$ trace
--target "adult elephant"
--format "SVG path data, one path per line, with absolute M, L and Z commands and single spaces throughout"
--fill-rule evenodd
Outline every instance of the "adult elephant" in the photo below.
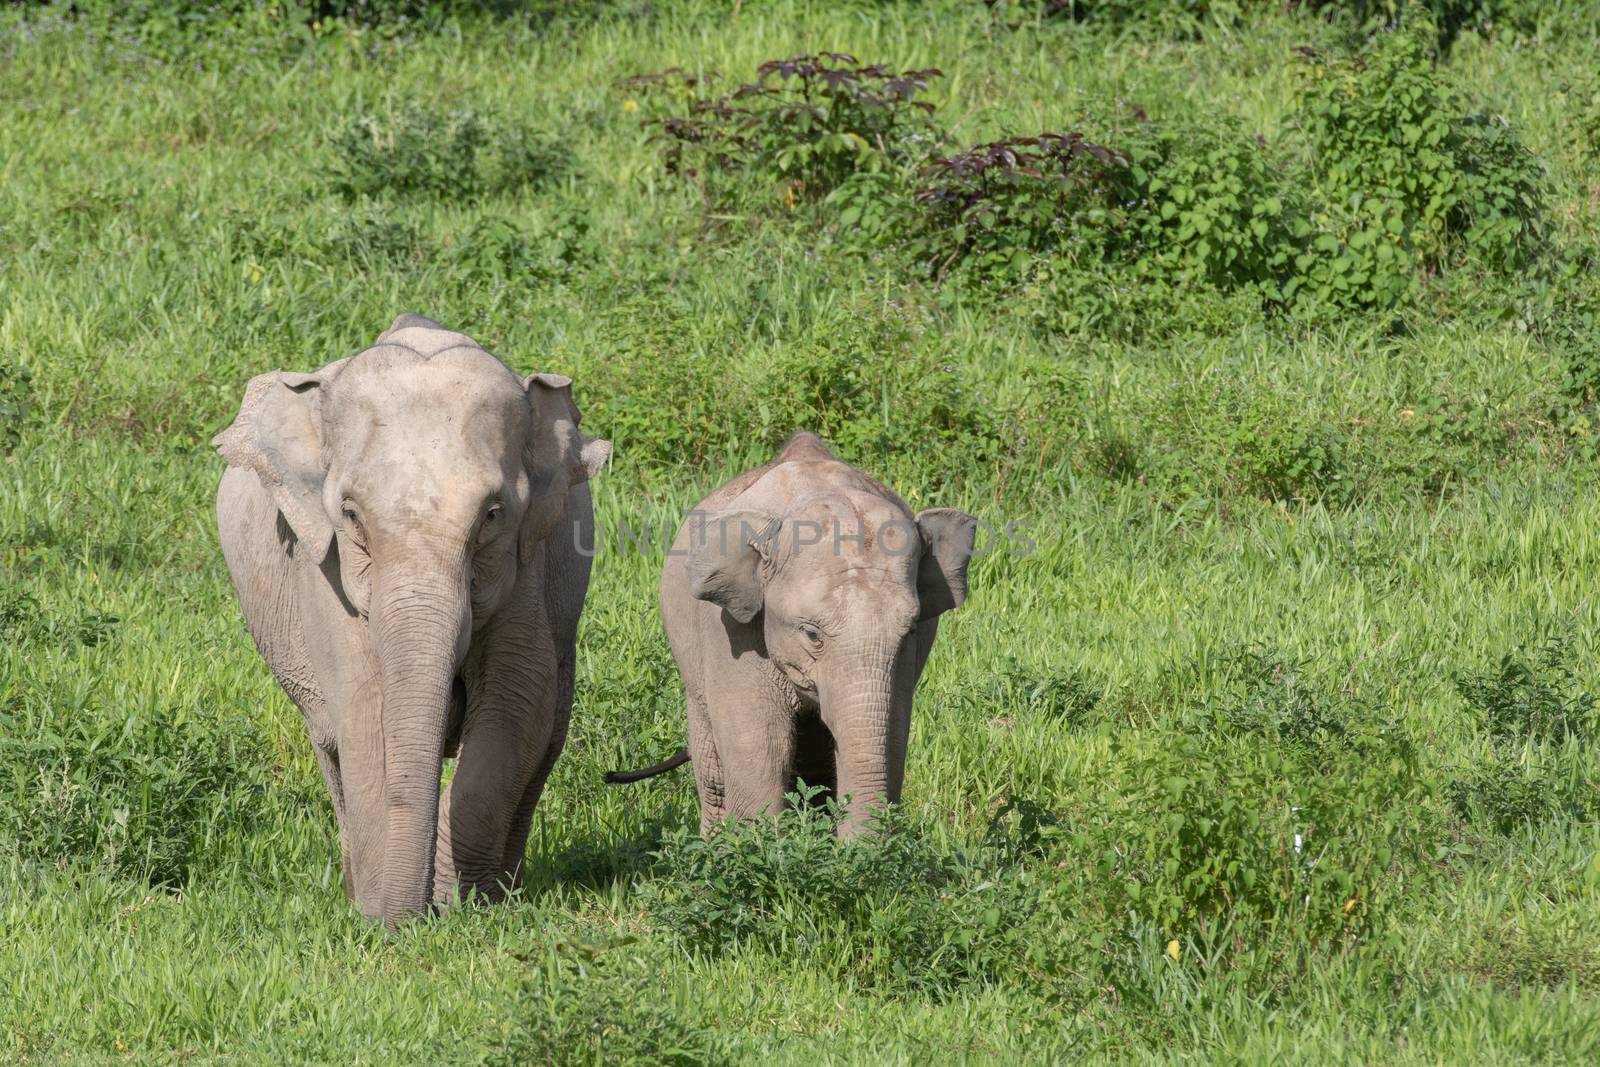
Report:
M 587 481 L 609 456 L 610 443 L 582 438 L 568 378 L 541 373 L 522 380 L 469 338 L 417 315 L 401 315 L 371 348 L 310 373 L 270 372 L 250 381 L 235 422 L 212 442 L 228 463 L 216 499 L 221 544 L 249 631 L 277 680 L 302 712 L 337 814 L 345 888 L 363 912 L 390 925 L 468 890 L 496 900 L 519 874 L 533 809 L 565 738 L 573 694 L 576 625 L 588 583 L 593 516 Z M 441 800 L 441 761 L 454 752 L 459 764 Z

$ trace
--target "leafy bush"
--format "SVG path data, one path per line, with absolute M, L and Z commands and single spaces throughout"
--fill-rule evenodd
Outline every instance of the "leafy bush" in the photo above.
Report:
M 94 647 L 101 645 L 108 639 L 120 621 L 116 615 L 91 610 L 66 618 L 45 612 L 34 595 L 19 584 L 0 584 L 0 634 L 9 643 L 18 647 L 31 643 Z
M 1062 672 L 1035 672 L 1027 669 L 1010 656 L 996 672 L 961 693 L 961 704 L 987 716 L 1006 716 L 1029 721 L 1043 721 L 1077 728 L 1091 723 L 1108 690 L 1104 681 L 1081 669 Z
M 1527 32 L 1537 27 L 1540 5 L 1524 0 L 1302 0 L 1286 5 L 1280 0 L 1182 0 L 1173 3 L 1160 0 L 983 0 L 996 15 L 1015 29 L 1034 20 L 1070 19 L 1079 22 L 1117 27 L 1149 22 L 1169 32 L 1182 27 L 1196 34 L 1214 24 L 1235 25 L 1249 17 L 1252 12 L 1290 7 L 1341 19 L 1349 26 L 1368 31 L 1392 30 L 1408 18 L 1424 18 L 1436 27 L 1436 44 L 1444 51 L 1466 30 L 1489 30 L 1502 25 Z
M 1444 794 L 1459 818 L 1505 835 L 1559 816 L 1590 820 L 1600 813 L 1600 780 L 1580 767 L 1575 775 L 1569 770 L 1547 768 L 1548 759 L 1517 759 L 1507 756 L 1494 755 L 1459 772 L 1445 784 Z
M 1124 152 L 1090 141 L 1079 133 L 1046 132 L 1033 137 L 1015 137 L 974 146 L 954 155 L 933 159 L 924 166 L 916 200 L 927 210 L 926 222 L 909 249 L 936 279 L 957 267 L 982 279 L 1009 286 L 1028 278 L 1041 258 L 1100 259 L 1120 228 L 1118 216 L 1127 199 L 1129 157 Z
M 1280 280 L 1289 260 L 1286 197 L 1261 145 L 1228 119 L 1159 124 L 1138 109 L 1092 123 L 1114 130 L 1114 146 L 1077 131 L 1004 139 L 928 162 L 915 200 L 923 209 L 905 249 L 935 279 L 957 272 L 994 295 L 1015 295 L 1034 287 L 1047 294 L 1052 316 L 1065 328 L 1097 333 L 1156 330 L 1193 323 L 1195 289 L 1248 293 L 1246 313 L 1259 313 L 1261 301 L 1281 298 Z
M 445 111 L 411 101 L 382 112 L 368 112 L 352 119 L 328 134 L 333 159 L 325 175 L 332 189 L 348 200 L 379 196 L 445 198 L 458 201 L 498 195 L 551 182 L 569 172 L 568 151 L 528 127 L 468 107 Z
M 1600 698 L 1583 686 L 1575 669 L 1570 637 L 1557 637 L 1545 640 L 1527 656 L 1508 651 L 1494 668 L 1457 675 L 1456 686 L 1467 706 L 1490 737 L 1501 741 L 1525 739 L 1561 741 L 1567 738 L 1584 739 L 1591 737 L 1597 724 L 1597 708 Z
M 1312 152 L 1320 209 L 1294 223 L 1293 234 L 1302 244 L 1283 294 L 1299 302 L 1344 307 L 1390 307 L 1406 298 L 1417 283 L 1419 269 L 1438 270 L 1468 255 L 1495 269 L 1512 269 L 1525 261 L 1538 243 L 1543 201 L 1541 168 L 1501 120 L 1465 113 L 1433 69 L 1431 27 L 1427 20 L 1409 20 L 1401 30 L 1378 36 L 1364 56 L 1336 61 L 1311 52 L 1304 65 L 1298 120 Z
M 1240 422 L 1230 434 L 1235 476 L 1243 492 L 1274 502 L 1291 503 L 1318 501 L 1337 503 L 1347 500 L 1354 490 L 1344 455 L 1345 446 L 1340 433 L 1332 426 L 1284 420 L 1271 413 L 1258 413 Z
M 1456 685 L 1468 709 L 1490 743 L 1487 757 L 1460 770 L 1450 781 L 1445 792 L 1458 816 L 1504 834 L 1560 815 L 1580 819 L 1600 815 L 1600 777 L 1595 774 L 1588 750 L 1600 719 L 1600 698 L 1583 686 L 1576 672 L 1570 634 L 1545 639 L 1527 653 L 1508 652 L 1492 668 L 1458 674 Z
M 1597 446 L 1596 432 L 1600 430 L 1600 286 L 1593 283 L 1596 257 L 1591 249 L 1587 254 L 1559 256 L 1549 293 L 1560 293 L 1560 305 L 1549 308 L 1540 325 L 1541 340 L 1558 358 L 1561 375 L 1551 416 L 1566 432 L 1578 452 L 1592 458 Z
M 32 379 L 30 373 L 26 367 L 9 359 L 0 359 L 0 454 L 8 453 L 20 443 L 23 427 L 31 411 Z
M 1304 677 L 1305 663 L 1291 660 L 1269 646 L 1256 646 L 1229 651 L 1219 661 L 1223 682 L 1210 698 L 1213 713 L 1223 722 L 1242 732 L 1262 735 L 1281 745 L 1319 759 L 1341 750 L 1362 717 L 1357 709 Z
M 700 465 L 733 438 L 736 403 L 729 402 L 736 375 L 726 356 L 686 347 L 680 325 L 661 300 L 643 296 L 621 300 L 605 313 L 613 346 L 594 363 L 583 377 L 585 429 L 611 439 L 618 453 L 646 470 L 683 464 Z
M 741 171 L 781 184 L 786 202 L 822 199 L 855 174 L 880 172 L 905 166 L 924 155 L 935 134 L 927 118 L 933 106 L 916 98 L 941 71 L 932 68 L 895 73 L 882 63 L 864 64 L 849 54 L 826 52 L 765 62 L 757 68 L 757 81 L 739 86 L 730 95 L 695 99 L 687 114 L 646 121 L 656 128 L 667 172 L 700 179 L 710 199 L 728 196 L 730 177 Z
M 1420 847 L 1428 824 L 1418 802 L 1428 793 L 1413 743 L 1371 709 L 1343 698 L 1309 692 L 1294 667 L 1268 651 L 1226 657 L 1218 690 L 1205 703 L 1149 730 L 1112 733 L 1101 809 L 1083 814 L 1061 838 L 1070 861 L 1090 864 L 1089 888 L 1108 915 L 1133 915 L 1177 938 L 1220 922 L 1292 926 L 1308 941 L 1361 934 L 1397 890 L 1396 863 Z
M 1432 68 L 1431 22 L 1422 17 L 1378 37 L 1363 56 L 1335 61 L 1306 49 L 1298 123 L 1313 162 L 1314 182 L 1227 117 L 1154 123 L 1141 108 L 1084 121 L 1109 133 L 1052 132 L 987 142 L 925 163 L 914 199 L 922 210 L 903 249 L 935 279 L 956 273 L 996 295 L 1012 295 L 1037 285 L 1049 294 L 1063 325 L 1097 332 L 1187 319 L 1184 295 L 1197 286 L 1312 312 L 1321 307 L 1391 307 L 1413 296 L 1421 278 L 1469 259 L 1502 273 L 1521 268 L 1542 248 L 1543 179 L 1541 169 L 1503 120 L 1466 111 Z
M 1221 118 L 1210 121 L 1167 124 L 1139 122 L 1129 128 L 1121 144 L 1130 157 L 1128 198 L 1144 209 L 1135 214 L 1142 254 L 1150 258 L 1158 273 L 1193 281 L 1205 281 L 1224 289 L 1257 284 L 1265 286 L 1266 295 L 1277 298 L 1277 282 L 1288 261 L 1285 239 L 1286 214 L 1295 199 L 1272 166 L 1261 142 L 1249 135 L 1235 119 Z
M 798 426 L 815 430 L 846 454 L 865 462 L 885 463 L 901 456 L 937 454 L 951 478 L 973 463 L 981 464 L 995 454 L 997 430 L 980 394 L 958 371 L 891 323 L 879 320 L 818 343 L 785 347 L 750 369 L 739 434 L 775 450 Z
M 526 1064 L 583 1067 L 623 1063 L 659 1067 L 707 1067 L 734 1062 L 725 1039 L 689 1018 L 688 1011 L 665 995 L 641 995 L 639 975 L 670 973 L 671 965 L 635 949 L 625 938 L 611 944 L 585 944 L 562 939 L 542 959 L 534 961 L 516 997 L 502 1014 L 501 1033 L 483 1060 L 490 1067 L 519 1067 Z
M 531 227 L 524 227 L 512 220 L 486 215 L 480 216 L 461 236 L 455 250 L 455 258 L 462 282 L 469 286 L 490 283 L 517 282 L 523 284 L 542 284 L 568 277 L 591 261 L 596 253 L 587 215 L 580 211 L 573 210 L 542 217 Z
M 427 240 L 417 227 L 382 210 L 375 205 L 358 205 L 341 215 L 331 227 L 316 239 L 308 254 L 310 258 L 324 257 L 352 263 L 370 271 L 417 265 L 428 257 L 431 251 Z M 262 258 L 266 260 L 275 250 L 269 244 Z
M 1476 470 L 1503 457 L 1510 440 L 1505 417 L 1486 396 L 1458 396 L 1444 389 L 1398 412 L 1398 432 L 1383 435 L 1386 446 L 1380 460 L 1387 481 L 1413 485 L 1424 493 L 1437 494 L 1460 484 Z
M 779 818 L 725 825 L 707 839 L 688 828 L 668 835 L 658 856 L 658 874 L 638 888 L 639 900 L 654 924 L 672 933 L 684 947 L 713 954 L 732 949 L 794 956 L 850 977 L 861 984 L 914 995 L 943 996 L 966 985 L 995 982 L 1047 947 L 1029 943 L 1028 927 L 1042 906 L 1039 887 L 1027 871 L 937 848 L 888 812 L 875 840 L 838 840 L 833 832 L 840 813 L 832 801 L 816 806 L 816 788 L 789 796 L 790 806 Z

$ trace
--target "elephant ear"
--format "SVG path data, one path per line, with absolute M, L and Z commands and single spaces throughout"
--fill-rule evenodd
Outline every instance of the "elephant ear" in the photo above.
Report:
M 578 432 L 580 414 L 571 397 L 571 380 L 563 375 L 543 373 L 529 376 L 523 383 L 532 415 L 530 437 L 524 448 L 524 465 L 529 479 L 530 502 L 519 536 L 519 554 L 526 563 L 537 544 L 548 536 L 564 513 L 568 490 L 592 477 L 608 460 L 613 446 L 608 441 L 586 438 Z
M 763 608 L 766 573 L 780 521 L 764 512 L 738 509 L 707 516 L 692 516 L 687 563 L 691 596 L 718 605 L 740 623 L 750 623 Z
M 230 466 L 254 471 L 299 542 L 318 565 L 325 559 L 333 540 L 333 527 L 320 500 L 326 473 L 322 457 L 323 440 L 321 411 L 327 387 L 347 360 L 340 360 L 314 373 L 275 371 L 255 377 L 248 384 L 238 415 L 229 427 L 214 437 L 212 443 Z
M 974 548 L 977 519 L 956 509 L 925 509 L 916 516 L 915 521 L 923 542 L 923 550 L 918 569 L 918 593 L 921 606 L 920 621 L 927 621 L 961 605 L 966 598 L 968 565 Z

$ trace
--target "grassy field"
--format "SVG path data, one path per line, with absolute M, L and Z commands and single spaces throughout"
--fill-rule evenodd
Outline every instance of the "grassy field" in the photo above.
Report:
M 1350 184 L 1389 157 L 1317 154 L 1318 85 L 1377 76 L 1389 35 L 1271 3 L 1159 18 L 1047 19 L 1040 4 L 734 3 L 558 4 L 537 18 L 305 23 L 262 8 L 233 20 L 109 20 L 38 5 L 0 11 L 0 1058 L 8 1062 L 571 1063 L 1578 1063 L 1600 1061 L 1600 404 L 1600 13 L 1589 3 L 1534 4 L 1408 69 L 1438 114 L 1524 146 L 1539 191 L 1512 253 L 1448 215 L 1429 246 L 1422 207 L 1391 232 L 1408 249 L 1403 293 L 1336 289 L 1297 303 L 1282 284 L 1350 254 Z M 535 819 L 526 890 L 504 907 L 460 909 L 389 935 L 360 918 L 341 893 L 333 816 L 300 721 L 245 635 L 217 546 L 211 499 L 223 464 L 208 446 L 254 373 L 315 367 L 360 349 L 405 309 L 470 333 L 517 369 L 571 373 L 587 431 L 617 446 L 594 488 L 605 544 L 584 616 L 573 732 Z M 899 827 L 883 845 L 836 846 L 823 820 L 794 817 L 701 847 L 690 775 L 606 788 L 602 771 L 657 760 L 682 743 L 681 693 L 654 605 L 660 554 L 615 550 L 615 530 L 662 525 L 801 426 L 814 426 L 919 507 L 959 506 L 1033 543 L 974 562 L 970 601 L 946 620 L 919 694 Z M 1040 199 L 983 262 L 981 239 L 926 217 L 924 158 L 1009 136 L 1078 128 L 1112 146 L 1175 130 L 1172 158 L 1218 139 L 1190 178 L 1247 159 L 1244 196 L 1306 220 L 1287 262 L 1241 237 L 1255 274 L 1193 258 L 1205 233 L 1127 238 L 1157 206 Z M 754 79 L 761 62 L 824 49 L 931 75 L 909 142 L 825 142 L 778 120 L 721 162 L 640 126 Z M 721 74 L 720 87 L 623 79 L 672 67 Z M 1238 232 L 1277 232 L 1280 210 L 1262 208 Z M 1394 142 L 1380 116 L 1355 134 Z

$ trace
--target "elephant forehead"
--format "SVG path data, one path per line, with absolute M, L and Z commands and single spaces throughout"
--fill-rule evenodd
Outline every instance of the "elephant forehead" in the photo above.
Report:
M 453 349 L 427 360 L 406 349 L 383 345 L 354 358 L 336 380 L 325 420 L 335 439 L 358 440 L 375 428 L 436 437 L 488 431 L 498 438 L 526 432 L 530 411 L 520 382 L 502 363 L 480 349 Z
M 888 573 L 879 569 L 849 568 L 831 585 L 822 599 L 822 614 L 834 620 L 846 632 L 860 632 L 885 627 L 889 629 L 902 629 L 902 625 L 917 614 L 917 595 L 911 590 L 915 588 L 907 577 Z
M 335 408 L 358 407 L 368 411 L 386 412 L 415 407 L 461 412 L 487 409 L 526 410 L 526 396 L 519 379 L 495 357 L 475 346 L 456 346 L 427 357 L 403 346 L 381 344 L 349 360 L 331 389 Z
M 887 501 L 865 494 L 826 493 L 808 496 L 796 502 L 784 517 L 780 535 L 787 543 L 782 546 L 796 556 L 816 560 L 834 559 L 845 565 L 897 570 L 891 561 L 895 558 L 912 556 L 920 545 L 912 518 Z
M 847 616 L 859 612 L 896 614 L 902 605 L 906 611 L 915 611 L 914 580 L 917 561 L 912 553 L 888 551 L 884 537 L 872 539 L 837 525 L 821 530 L 821 537 L 802 535 L 779 567 L 787 595 L 796 611 L 808 608 L 830 616 Z

